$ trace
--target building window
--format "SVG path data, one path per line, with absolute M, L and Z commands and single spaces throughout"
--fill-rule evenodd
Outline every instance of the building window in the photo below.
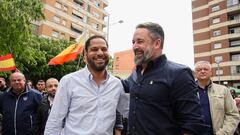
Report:
M 55 6 L 56 8 L 61 9 L 61 3 L 56 1 Z
M 223 75 L 223 70 L 221 69 L 217 70 L 216 71 L 216 75 Z
M 221 35 L 221 31 L 220 30 L 216 30 L 214 31 L 213 32 L 213 36 L 220 36 Z
M 230 41 L 230 46 L 232 47 L 236 46 L 240 46 L 240 39 L 238 40 Z
M 54 30 L 53 30 L 51 34 L 51 37 L 56 38 L 58 38 L 58 32 Z
M 220 22 L 220 18 L 214 18 L 212 21 L 213 24 L 219 23 Z
M 87 16 L 84 16 L 83 21 L 85 23 L 87 23 Z
M 231 74 L 234 75 L 240 74 L 240 65 L 236 65 L 238 66 L 231 66 Z
M 215 43 L 214 45 L 214 49 L 217 49 L 222 48 L 222 44 L 220 43 Z
M 84 32 L 74 27 L 73 26 L 72 24 L 71 29 L 71 30 L 78 33 L 78 34 L 82 34 Z
M 76 39 L 77 38 L 71 37 L 70 36 L 70 41 L 75 41 Z
M 63 7 L 63 11 L 66 12 L 68 11 L 68 8 L 65 4 Z
M 99 26 L 98 24 L 92 23 L 92 27 L 97 30 L 98 30 Z
M 229 15 L 229 20 L 239 20 L 240 18 L 240 13 L 235 14 Z
M 72 13 L 72 16 L 77 19 L 83 20 L 84 19 L 80 16 L 74 13 Z
M 234 61 L 240 61 L 240 54 L 232 54 L 231 56 L 231 60 Z
M 215 59 L 215 61 L 223 61 L 223 60 L 222 56 L 216 56 Z
M 66 20 L 64 19 L 62 19 L 62 25 L 66 26 Z
M 54 22 L 59 24 L 60 22 L 60 17 L 56 16 L 54 16 L 53 19 Z
M 240 33 L 240 27 L 233 27 L 235 28 L 230 28 L 229 31 L 230 34 L 233 34 Z
M 65 35 L 66 34 L 62 33 L 61 32 L 60 39 L 65 39 Z
M 227 7 L 229 7 L 239 4 L 239 0 L 227 0 Z
M 220 10 L 220 6 L 218 5 L 216 5 L 212 7 L 212 12 L 214 12 Z
M 81 0 L 73 0 L 74 4 L 79 7 L 83 7 L 84 6 L 84 2 Z

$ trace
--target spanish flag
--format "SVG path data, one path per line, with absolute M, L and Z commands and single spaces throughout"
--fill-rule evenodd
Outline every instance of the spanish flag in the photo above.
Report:
M 12 54 L 8 54 L 4 56 L 0 56 L 0 71 L 9 71 L 17 69 L 16 68 L 16 66 L 14 60 L 12 56 Z
M 71 45 L 64 50 L 59 54 L 53 58 L 48 62 L 48 65 L 56 65 L 60 64 L 60 65 L 71 60 L 75 60 L 78 54 L 82 51 L 84 42 L 85 41 L 86 33 L 84 33 L 80 38 L 80 39 L 79 43 L 76 43 Z

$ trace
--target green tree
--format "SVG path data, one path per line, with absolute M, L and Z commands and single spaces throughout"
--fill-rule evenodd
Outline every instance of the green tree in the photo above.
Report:
M 43 19 L 44 17 L 43 13 L 42 12 L 43 4 L 42 6 L 41 0 L 1 0 L 0 3 L 0 42 L 1 48 L 5 49 L 1 51 L 1 54 L 5 54 L 7 53 L 14 52 L 12 53 L 18 52 L 19 49 L 28 49 L 25 43 L 31 38 L 31 25 L 32 21 L 37 20 Z
M 68 47 L 70 45 L 74 43 L 69 41 L 63 40 L 57 40 L 49 39 L 38 37 L 33 37 L 29 45 L 32 49 L 37 55 L 33 55 L 32 58 L 34 62 L 29 64 L 25 63 L 25 67 L 27 68 L 23 71 L 27 78 L 32 80 L 35 82 L 39 79 L 43 79 L 45 80 L 50 77 L 54 77 L 58 79 L 59 79 L 66 74 L 73 72 L 77 70 L 77 65 L 80 58 L 80 64 L 79 66 L 80 68 L 84 66 L 84 63 L 82 59 L 82 55 L 81 54 L 77 57 L 75 61 L 71 61 L 67 62 L 62 65 L 58 65 L 50 66 L 46 64 L 51 60 L 49 59 L 51 59 L 57 55 L 62 51 Z M 20 61 L 23 63 L 23 60 Z
M 26 63 L 30 63 L 30 64 L 34 63 L 34 60 L 32 59 L 33 55 L 43 55 L 40 53 L 35 53 L 33 48 L 31 48 L 28 44 L 31 39 L 32 36 L 31 31 L 31 22 L 34 20 L 39 20 L 44 18 L 44 16 L 42 12 L 43 4 L 42 6 L 41 0 L 0 0 L 0 49 L 1 47 L 0 55 L 4 55 L 10 53 L 12 53 L 16 62 L 17 66 L 21 70 L 25 70 L 24 64 Z M 6 77 L 9 72 L 7 73 L 0 73 L 5 75 Z M 19 62 L 23 60 L 23 63 Z M 30 58 L 29 59 L 26 57 L 30 57 Z

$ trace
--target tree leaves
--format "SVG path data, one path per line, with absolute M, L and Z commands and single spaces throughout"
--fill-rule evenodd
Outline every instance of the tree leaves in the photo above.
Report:
M 45 18 L 42 12 L 43 4 L 42 6 L 41 0 L 0 0 L 0 56 L 5 55 L 9 53 L 13 54 L 16 66 L 20 71 L 24 73 L 27 79 L 31 79 L 35 82 L 40 79 L 44 79 L 45 80 L 50 77 L 54 77 L 60 79 L 64 75 L 77 70 L 78 62 L 80 58 L 80 68 L 84 67 L 85 64 L 83 60 L 82 55 L 79 55 L 75 61 L 68 62 L 63 65 L 49 66 L 47 64 L 50 59 L 54 57 L 74 42 L 62 40 L 56 40 L 48 39 L 32 35 L 32 29 L 34 28 L 31 23 L 34 20 L 41 20 Z M 0 72 L 0 76 L 8 77 L 11 72 Z

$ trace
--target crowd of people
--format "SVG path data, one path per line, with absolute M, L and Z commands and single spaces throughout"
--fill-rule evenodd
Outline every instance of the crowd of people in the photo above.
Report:
M 134 55 L 135 68 L 127 79 L 122 79 L 114 76 L 107 71 L 106 67 L 109 61 L 108 43 L 104 37 L 99 35 L 94 35 L 88 38 L 85 44 L 83 53 L 86 66 L 78 71 L 63 76 L 59 82 L 54 78 L 50 78 L 45 81 L 39 80 L 34 89 L 32 80 L 26 80 L 25 75 L 20 72 L 14 72 L 9 76 L 10 84 L 8 88 L 5 78 L 0 77 L 0 102 L 1 124 L 0 134 L 5 135 L 235 135 L 239 134 L 238 129 L 240 118 L 237 106 L 240 102 L 239 98 L 233 96 L 228 88 L 222 85 L 214 83 L 211 79 L 212 72 L 211 65 L 208 61 L 198 61 L 195 65 L 195 78 L 190 67 L 170 61 L 163 52 L 164 42 L 164 32 L 162 28 L 159 24 L 151 22 L 148 22 L 137 25 L 132 40 L 132 47 Z

